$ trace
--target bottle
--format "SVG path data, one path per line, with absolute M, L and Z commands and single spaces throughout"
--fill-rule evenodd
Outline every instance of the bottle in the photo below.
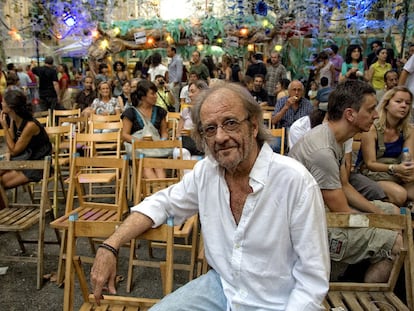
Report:
M 408 147 L 404 147 L 402 151 L 401 159 L 401 163 L 407 164 L 407 165 L 411 164 L 412 160 L 412 158 Z

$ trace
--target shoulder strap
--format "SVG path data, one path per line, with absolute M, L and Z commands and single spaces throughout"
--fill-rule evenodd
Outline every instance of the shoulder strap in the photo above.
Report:
M 151 121 L 152 124 L 155 125 L 158 112 L 158 108 L 159 110 L 158 106 L 154 106 L 152 110 Z
M 166 101 L 162 94 L 158 91 L 157 92 L 157 93 L 166 106 L 168 107 L 169 105 Z
M 386 147 L 385 149 L 384 138 L 384 133 L 379 127 L 379 126 L 377 122 L 374 122 L 374 125 L 376 129 L 377 133 L 377 145 L 378 145 L 377 149 L 377 153 L 376 157 L 379 158 L 381 158 L 384 154 Z
M 21 124 L 19 128 L 17 129 L 16 134 L 17 137 L 16 138 L 20 137 L 20 136 L 22 133 L 28 121 L 24 119 L 23 119 Z
M 144 128 L 144 123 L 143 119 L 144 119 L 141 115 L 139 111 L 136 107 L 131 107 L 135 110 L 137 121 L 142 128 Z

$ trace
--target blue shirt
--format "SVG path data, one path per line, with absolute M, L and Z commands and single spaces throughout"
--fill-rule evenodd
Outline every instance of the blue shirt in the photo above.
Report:
M 178 83 L 182 81 L 183 67 L 183 62 L 180 56 L 176 55 L 172 58 L 171 62 L 168 67 L 168 71 L 169 83 Z
M 303 97 L 300 100 L 298 109 L 296 110 L 291 106 L 286 112 L 276 126 L 278 128 L 284 127 L 288 128 L 297 120 L 301 118 L 310 114 L 313 110 L 313 106 L 309 100 Z M 273 114 L 273 116 L 277 114 L 284 106 L 290 96 L 286 96 L 277 101 Z
M 322 88 L 317 91 L 316 100 L 318 100 L 320 102 L 328 102 L 328 98 L 330 93 L 331 93 L 332 89 L 331 87 L 326 87 Z

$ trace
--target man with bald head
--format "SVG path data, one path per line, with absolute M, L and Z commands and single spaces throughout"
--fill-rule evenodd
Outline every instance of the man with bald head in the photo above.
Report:
M 282 98 L 276 103 L 272 118 L 272 124 L 279 128 L 283 127 L 288 128 L 297 120 L 305 116 L 309 115 L 312 111 L 313 107 L 310 101 L 304 97 L 304 87 L 302 83 L 298 80 L 294 80 L 289 84 L 288 91 L 288 96 Z
M 305 116 L 308 116 L 313 110 L 313 106 L 311 102 L 304 97 L 304 86 L 301 81 L 297 80 L 293 80 L 288 87 L 288 96 L 283 97 L 277 101 L 274 110 L 271 121 L 272 125 L 275 125 L 276 128 L 281 128 L 283 127 L 287 129 L 286 133 L 288 133 L 288 130 L 293 123 L 297 120 Z M 275 152 L 279 153 L 281 148 L 281 138 L 275 138 L 272 144 L 272 147 Z M 285 141 L 286 143 L 288 141 L 286 136 Z M 289 146 L 285 145 L 285 149 Z
M 173 216 L 176 225 L 199 212 L 207 261 L 212 269 L 204 275 L 188 283 L 164 298 L 150 310 L 156 311 L 193 310 L 209 311 L 214 310 L 322 310 L 321 303 L 329 288 L 329 261 L 327 243 L 327 234 L 322 197 L 317 184 L 308 171 L 296 160 L 273 153 L 268 143 L 269 133 L 263 122 L 261 108 L 245 88 L 232 84 L 225 84 L 214 87 L 199 94 L 192 112 L 195 132 L 194 137 L 199 148 L 207 154 L 206 158 L 198 162 L 193 171 L 185 175 L 182 181 L 167 189 L 158 192 L 133 208 L 130 215 L 97 252 L 91 275 L 95 298 L 99 302 L 103 288 L 107 285 L 110 292 L 115 293 L 116 257 L 108 248 L 118 249 L 126 242 L 152 227 L 157 227 L 166 221 L 167 216 Z

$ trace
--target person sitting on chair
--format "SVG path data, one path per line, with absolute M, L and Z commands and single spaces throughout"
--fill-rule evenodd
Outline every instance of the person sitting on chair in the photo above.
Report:
M 132 105 L 125 110 L 121 116 L 123 121 L 122 136 L 124 143 L 131 144 L 133 139 L 139 139 L 133 134 L 141 130 L 144 130 L 145 124 L 150 123 L 158 132 L 159 139 L 168 139 L 168 128 L 166 119 L 167 111 L 156 105 L 157 99 L 157 88 L 155 84 L 147 80 L 142 80 L 138 82 L 136 91 L 131 94 L 131 101 Z M 162 169 L 152 169 L 146 168 L 143 173 L 145 178 L 165 178 L 165 171 Z M 140 139 L 146 139 L 145 135 Z
M 5 92 L 2 103 L 2 110 L 0 114 L 0 122 L 4 132 L 7 148 L 9 160 L 38 160 L 42 159 L 46 156 L 51 155 L 52 147 L 47 134 L 44 128 L 32 115 L 31 106 L 27 103 L 27 99 L 23 92 L 19 90 L 10 90 Z M 4 171 L 0 172 L 0 186 L 6 189 L 13 188 L 33 181 L 36 182 L 41 180 L 43 172 L 39 170 L 25 170 L 23 171 Z
M 305 310 L 312 311 L 321 310 L 321 304 L 329 288 L 329 254 L 323 200 L 316 181 L 300 163 L 290 158 L 274 153 L 267 142 L 271 136 L 263 122 L 261 108 L 244 87 L 228 83 L 201 92 L 192 111 L 195 130 L 194 137 L 198 147 L 203 148 L 208 156 L 197 164 L 179 183 L 158 192 L 132 208 L 129 216 L 105 242 L 105 246 L 98 249 L 91 273 L 91 281 L 96 302 L 100 303 L 103 288 L 107 285 L 110 292 L 114 294 L 117 260 L 116 253 L 121 246 L 148 229 L 159 226 L 165 222 L 168 216 L 173 215 L 176 225 L 199 212 L 203 233 L 204 247 L 207 260 L 212 269 L 165 297 L 153 307 L 152 311 L 203 310 Z

